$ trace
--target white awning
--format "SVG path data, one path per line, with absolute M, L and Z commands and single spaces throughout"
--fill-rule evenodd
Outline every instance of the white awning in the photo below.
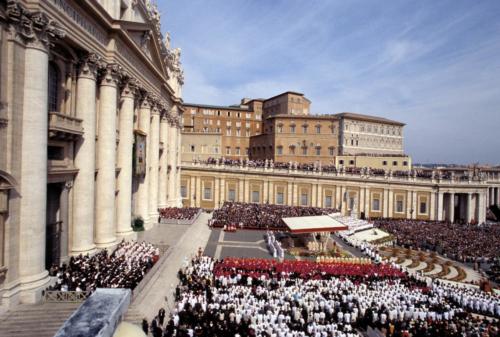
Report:
M 332 232 L 344 230 L 348 230 L 347 226 L 331 217 L 327 215 L 320 216 L 291 217 L 282 219 L 288 227 L 290 232 L 295 233 L 303 233 L 326 232 Z

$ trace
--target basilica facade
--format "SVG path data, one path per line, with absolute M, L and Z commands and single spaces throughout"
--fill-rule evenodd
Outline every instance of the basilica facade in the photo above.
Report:
M 123 238 L 134 238 L 131 223 L 141 218 L 147 230 L 158 220 L 158 207 L 180 206 L 180 119 L 183 111 L 181 93 L 183 74 L 180 61 L 180 49 L 171 48 L 169 35 L 163 36 L 160 29 L 160 17 L 157 8 L 147 0 L 94 0 L 84 1 L 54 0 L 34 1 L 9 0 L 0 2 L 0 282 L 0 307 L 16 303 L 36 302 L 49 281 L 47 269 L 52 265 L 63 262 L 71 255 L 92 253 L 101 248 L 112 247 Z

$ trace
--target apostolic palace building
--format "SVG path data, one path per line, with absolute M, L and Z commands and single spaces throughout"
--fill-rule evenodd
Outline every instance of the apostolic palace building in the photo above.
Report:
M 338 208 L 343 214 L 366 218 L 380 217 L 477 222 L 485 222 L 487 206 L 500 203 L 500 168 L 423 169 L 414 167 L 410 156 L 404 153 L 404 123 L 379 117 L 347 112 L 321 115 L 309 113 L 312 102 L 301 93 L 289 91 L 266 99 L 243 99 L 238 105 L 224 106 L 183 103 L 181 90 L 184 80 L 179 48 L 170 48 L 170 35 L 161 33 L 159 11 L 147 0 L 1 0 L 0 8 L 0 309 L 14 304 L 38 302 L 49 281 L 47 269 L 53 264 L 66 261 L 70 256 L 95 252 L 100 249 L 114 247 L 120 240 L 136 238 L 131 226 L 134 220 L 142 218 L 147 231 L 158 223 L 158 208 L 184 205 L 212 210 L 229 201 Z

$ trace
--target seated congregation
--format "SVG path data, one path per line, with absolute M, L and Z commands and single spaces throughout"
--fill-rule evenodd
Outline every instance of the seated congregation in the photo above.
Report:
M 499 258 L 500 236 L 500 225 L 496 224 L 489 225 L 485 224 L 479 226 L 474 224 L 454 224 L 442 221 L 429 221 L 398 219 L 378 219 L 374 221 L 374 225 L 392 234 L 396 237 L 396 244 L 406 248 L 423 249 L 427 249 L 435 251 L 450 258 L 463 262 L 492 262 Z
M 355 266 L 343 263 L 319 264 L 312 262 L 292 261 L 280 262 L 269 260 L 234 258 L 218 261 L 206 256 L 198 256 L 178 272 L 180 283 L 176 290 L 176 303 L 170 318 L 157 317 L 152 321 L 153 336 L 177 337 L 198 336 L 285 336 L 337 336 L 354 337 L 370 327 L 379 329 L 387 336 L 498 336 L 498 322 L 493 322 L 500 317 L 500 296 L 473 289 L 409 275 L 393 265 L 375 264 Z
M 329 214 L 337 211 L 332 208 L 304 207 L 269 204 L 244 203 L 240 202 L 224 202 L 223 206 L 213 212 L 213 217 L 209 221 L 209 225 L 213 227 L 232 227 L 252 229 L 285 229 L 286 225 L 282 222 L 282 218 L 291 217 L 312 216 Z
M 68 263 L 64 263 L 60 266 L 52 266 L 49 271 L 50 275 L 57 278 L 56 284 L 46 290 L 71 291 L 93 291 L 97 288 L 125 288 L 134 289 L 153 266 L 159 258 L 159 249 L 149 243 L 144 242 L 122 241 L 113 253 L 109 254 L 106 249 L 100 251 L 94 255 L 82 255 L 71 257 Z
M 166 219 L 181 220 L 191 220 L 195 218 L 201 210 L 200 208 L 194 207 L 187 207 L 183 208 L 173 207 L 169 207 L 167 208 L 162 208 L 158 210 L 160 215 L 160 218 Z

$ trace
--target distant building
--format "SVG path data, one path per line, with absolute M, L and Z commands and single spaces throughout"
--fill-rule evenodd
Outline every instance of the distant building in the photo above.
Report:
M 411 158 L 404 154 L 403 145 L 403 123 L 379 117 L 347 112 L 327 115 L 310 115 L 311 101 L 301 93 L 288 91 L 267 99 L 242 99 L 240 105 L 232 106 L 216 106 L 184 103 L 185 110 L 182 153 L 185 160 L 206 158 L 208 153 L 198 150 L 194 140 L 204 143 L 207 151 L 216 148 L 218 144 L 213 143 L 213 134 L 221 134 L 220 153 L 212 153 L 214 157 L 223 157 L 231 159 L 270 160 L 277 162 L 320 163 L 324 165 L 333 165 L 349 167 L 367 167 L 397 170 L 407 170 L 411 168 Z M 196 138 L 184 137 L 190 133 L 198 134 Z

